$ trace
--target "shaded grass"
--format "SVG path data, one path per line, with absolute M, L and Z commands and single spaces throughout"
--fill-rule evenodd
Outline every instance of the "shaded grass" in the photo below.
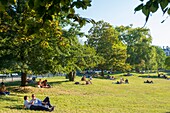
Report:
M 54 112 L 59 113 L 166 113 L 170 112 L 170 90 L 169 92 L 170 86 L 170 80 L 161 79 L 155 78 L 156 74 L 151 74 L 151 78 L 146 78 L 147 74 L 134 74 L 134 76 L 128 76 L 124 77 L 122 73 L 117 75 L 113 75 L 117 78 L 116 80 L 100 79 L 95 78 L 92 80 L 93 84 L 91 85 L 75 85 L 74 82 L 69 82 L 63 77 L 58 77 L 48 78 L 49 83 L 54 87 L 48 89 L 32 87 L 28 87 L 22 88 L 15 85 L 16 83 L 18 86 L 18 82 L 14 83 L 7 83 L 8 87 L 12 94 L 8 96 L 0 96 L 0 101 L 4 104 L 0 104 L 0 112 L 13 113 L 11 112 L 24 113 L 32 113 L 36 112 L 40 113 L 44 111 L 32 111 L 23 109 L 23 96 L 26 95 L 30 96 L 33 92 L 39 99 L 43 99 L 47 96 L 49 96 L 52 104 L 56 106 L 56 108 Z M 129 84 L 115 84 L 116 81 L 123 77 L 129 79 Z M 154 81 L 154 84 L 144 84 L 143 82 L 148 79 Z M 81 77 L 76 77 L 76 81 L 80 82 L 81 84 L 85 82 L 80 81 Z M 14 90 L 17 89 L 18 91 Z

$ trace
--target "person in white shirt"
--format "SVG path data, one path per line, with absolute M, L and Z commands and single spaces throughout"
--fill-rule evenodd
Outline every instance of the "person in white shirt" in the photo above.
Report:
M 40 99 L 36 98 L 35 94 L 32 94 L 32 100 L 29 102 L 33 102 L 35 106 L 36 105 L 40 105 L 51 108 L 52 107 L 54 107 L 50 104 L 50 100 L 49 97 L 46 97 L 42 102 Z
M 28 96 L 24 96 L 24 107 L 29 109 L 32 110 L 39 110 L 50 111 L 50 112 L 54 110 L 54 107 L 48 108 L 44 106 L 40 105 L 34 105 L 34 103 L 33 102 L 29 102 L 28 100 Z

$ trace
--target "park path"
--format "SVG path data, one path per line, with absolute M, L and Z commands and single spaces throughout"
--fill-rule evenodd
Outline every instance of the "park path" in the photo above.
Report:
M 21 77 L 8 77 L 6 78 L 0 78 L 0 82 L 8 82 L 17 81 L 21 81 Z

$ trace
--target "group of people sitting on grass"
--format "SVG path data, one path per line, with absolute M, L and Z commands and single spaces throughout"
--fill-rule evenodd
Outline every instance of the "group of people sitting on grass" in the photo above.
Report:
M 42 81 L 40 78 L 39 81 L 37 83 L 38 87 L 41 88 L 51 88 L 51 84 L 50 86 L 47 82 L 47 80 Z
M 108 75 L 107 74 L 106 79 L 115 80 L 115 77 L 113 76 Z
M 37 97 L 33 94 L 32 93 L 32 98 L 29 102 L 28 98 L 29 100 L 28 96 L 24 96 L 24 108 L 26 108 L 32 110 L 38 110 L 51 111 L 49 112 L 53 111 L 55 106 L 53 106 L 50 104 L 50 100 L 49 97 L 46 97 L 42 102 L 40 99 L 36 98 Z
M 124 78 L 120 78 L 120 81 L 117 81 L 116 84 L 121 84 L 126 83 L 124 84 L 129 84 L 129 80 L 127 79 L 124 80 Z
M 164 74 L 158 74 L 158 78 L 163 78 L 168 79 L 168 77 Z
M 1 82 L 0 93 L 0 95 L 9 95 L 10 93 L 11 92 L 7 91 L 6 87 L 4 83 L 5 82 Z
M 91 79 L 92 81 L 92 77 L 90 75 L 89 80 L 86 80 L 86 76 L 84 75 L 81 79 L 81 81 L 85 81 L 86 82 L 81 84 L 84 85 L 88 85 L 92 84 Z M 76 85 L 80 84 L 80 82 L 75 82 Z
M 86 80 L 86 76 L 84 75 L 81 79 L 81 81 L 85 81 L 86 86 L 87 85 L 92 84 L 91 79 L 92 81 L 92 77 L 89 77 L 89 80 Z

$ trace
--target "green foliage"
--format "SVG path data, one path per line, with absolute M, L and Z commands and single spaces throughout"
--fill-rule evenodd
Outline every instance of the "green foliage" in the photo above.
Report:
M 158 69 L 163 69 L 165 67 L 165 63 L 166 55 L 162 48 L 157 46 L 155 46 L 156 52 L 157 53 L 156 60 L 158 64 Z
M 77 30 L 76 32 L 73 27 L 69 31 L 65 31 L 61 29 L 60 24 L 62 20 L 67 20 L 72 19 L 71 20 L 79 22 L 79 26 L 83 25 L 87 22 L 91 22 L 91 19 L 87 19 L 81 17 L 75 13 L 75 9 L 78 8 L 87 9 L 87 7 L 91 6 L 91 0 L 76 1 L 74 0 L 59 0 L 61 1 L 53 0 L 13 0 L 8 1 L 0 2 L 1 9 L 0 10 L 0 51 L 1 49 L 0 56 L 0 62 L 4 64 L 0 66 L 1 69 L 7 68 L 13 70 L 20 70 L 25 73 L 30 72 L 37 74 L 52 72 L 53 73 L 58 72 L 69 71 L 73 69 L 81 69 L 77 64 L 78 58 L 77 60 L 79 54 L 83 60 L 82 61 L 84 65 L 87 64 L 86 66 L 91 63 L 84 63 L 86 62 L 84 58 L 84 52 L 78 53 L 78 52 L 84 50 L 82 49 L 86 48 L 79 44 L 77 39 L 77 35 L 82 34 L 78 32 L 81 27 L 74 26 Z M 95 51 L 92 56 L 95 56 Z M 73 16 L 67 16 L 71 14 Z
M 169 56 L 165 59 L 165 63 L 166 69 L 168 69 L 169 71 L 170 67 L 170 56 Z
M 152 46 L 151 45 L 152 38 L 149 32 L 149 29 L 143 28 L 132 28 L 132 24 L 131 26 L 122 26 L 116 27 L 116 30 L 120 33 L 119 35 L 119 39 L 122 40 L 123 43 L 127 45 L 127 51 L 128 57 L 126 61 L 128 63 L 130 63 L 131 67 L 132 65 L 135 70 L 136 68 L 136 71 L 145 70 L 155 69 L 157 70 L 159 68 L 163 68 L 164 61 L 165 57 L 163 50 L 160 50 L 160 48 Z
M 135 12 L 138 11 L 142 10 L 142 12 L 146 17 L 146 22 L 147 22 L 151 13 L 154 13 L 158 11 L 159 7 L 161 7 L 163 14 L 168 13 L 166 14 L 170 15 L 170 10 L 169 12 L 170 9 L 168 5 L 170 2 L 169 0 L 139 0 L 142 2 L 147 2 L 145 4 L 143 3 L 137 6 L 134 10 Z M 163 22 L 166 20 L 161 21 Z
M 88 45 L 95 48 L 98 55 L 104 58 L 104 60 L 98 66 L 98 68 L 103 70 L 106 69 L 120 70 L 124 70 L 126 57 L 127 57 L 126 52 L 126 46 L 120 41 L 119 41 L 118 37 L 118 33 L 110 24 L 103 21 L 99 21 L 98 23 L 97 21 L 89 31 L 88 33 L 89 33 L 87 37 L 88 39 L 86 43 Z
M 19 5 L 20 3 L 24 3 L 24 6 L 30 9 L 35 12 L 35 13 L 36 18 L 42 19 L 44 22 L 49 20 L 53 20 L 53 17 L 56 16 L 60 17 L 61 15 L 65 15 L 65 18 L 69 19 L 73 19 L 75 21 L 80 22 L 78 23 L 82 26 L 87 22 L 94 22 L 92 21 L 94 20 L 81 17 L 80 16 L 76 14 L 75 10 L 77 7 L 77 9 L 81 8 L 81 9 L 85 10 L 89 7 L 91 6 L 91 0 L 57 0 L 26 0 L 28 1 L 22 0 L 8 0 L 10 1 L 5 0 L 4 2 L 0 1 L 0 11 L 2 11 L 3 12 L 7 10 L 9 5 Z
M 94 49 L 90 47 L 85 45 L 81 45 L 78 40 L 79 37 L 84 35 L 84 34 L 80 32 L 80 26 L 69 21 L 66 21 L 63 23 L 60 24 L 68 24 L 70 25 L 69 29 L 67 25 L 67 29 L 63 30 L 63 34 L 62 36 L 66 38 L 70 46 L 71 47 L 63 49 L 67 51 L 68 55 L 64 57 L 65 56 L 62 56 L 62 60 L 60 60 L 64 63 L 61 63 L 65 69 L 69 72 L 73 70 L 82 70 L 86 68 L 91 68 L 95 66 L 99 62 L 101 58 L 98 56 L 97 55 L 95 49 Z

